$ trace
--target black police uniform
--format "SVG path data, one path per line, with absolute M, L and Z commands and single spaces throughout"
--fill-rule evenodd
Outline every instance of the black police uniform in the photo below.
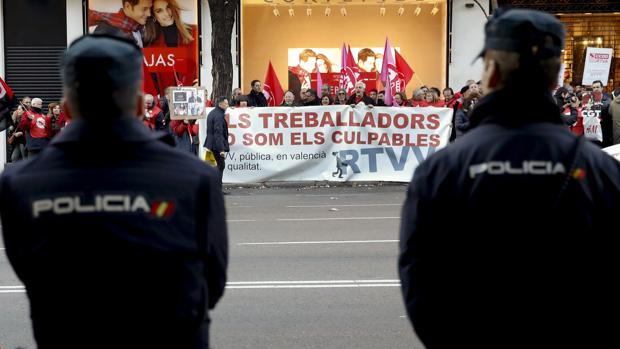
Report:
M 576 344 L 587 340 L 587 347 L 597 347 L 597 342 L 617 343 L 615 320 L 618 310 L 613 277 L 618 271 L 617 215 L 620 210 L 620 164 L 588 142 L 574 138 L 562 123 L 559 112 L 549 92 L 529 94 L 526 109 L 512 107 L 522 91 L 507 87 L 487 95 L 476 107 L 472 115 L 473 129 L 453 144 L 431 156 L 416 169 L 402 213 L 399 270 L 406 309 L 417 334 L 427 348 L 485 348 L 580 347 Z M 514 11 L 517 19 L 508 11 L 503 14 L 507 20 L 523 24 L 539 21 L 544 24 L 539 31 L 552 34 L 556 20 L 532 11 Z
M 29 299 L 35 339 L 40 348 L 208 348 L 209 309 L 214 307 L 223 293 L 226 281 L 227 241 L 224 206 L 217 172 L 194 157 L 178 150 L 162 141 L 163 134 L 151 132 L 136 119 L 130 116 L 100 121 L 74 120 L 36 158 L 12 166 L 3 173 L 0 184 L 1 215 L 7 255 L 20 280 L 25 284 Z M 91 66 L 91 75 L 102 79 L 106 73 L 96 72 L 107 65 L 120 69 L 129 56 L 126 43 L 114 38 L 87 37 L 70 46 L 67 54 L 66 75 L 82 73 L 81 59 L 88 54 L 91 64 L 99 54 L 102 66 Z

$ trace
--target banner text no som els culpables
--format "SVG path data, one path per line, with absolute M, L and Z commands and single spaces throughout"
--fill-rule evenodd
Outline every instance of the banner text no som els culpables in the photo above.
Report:
M 453 110 L 445 108 L 399 108 L 358 106 L 354 108 L 347 106 L 317 106 L 313 107 L 237 108 L 228 110 L 230 152 L 227 159 L 224 181 L 230 183 L 248 183 L 274 180 L 283 181 L 310 180 L 346 181 L 409 181 L 417 165 L 429 155 L 448 143 Z

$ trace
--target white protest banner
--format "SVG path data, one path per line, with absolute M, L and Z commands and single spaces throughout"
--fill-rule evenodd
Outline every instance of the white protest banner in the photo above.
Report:
M 448 144 L 453 110 L 449 108 L 415 108 L 328 106 L 307 107 L 239 108 L 228 109 L 230 152 L 227 156 L 224 183 L 253 183 L 269 181 L 385 181 L 409 182 L 417 166 L 431 154 Z M 201 120 L 201 145 L 204 141 L 205 121 Z
M 617 160 L 620 161 L 620 144 L 617 144 L 612 146 L 601 149 L 606 152 Z
M 594 81 L 598 80 L 602 81 L 604 86 L 608 85 L 608 80 L 613 52 L 613 48 L 598 48 L 588 47 L 586 52 L 584 69 L 582 81 L 582 85 L 591 85 Z

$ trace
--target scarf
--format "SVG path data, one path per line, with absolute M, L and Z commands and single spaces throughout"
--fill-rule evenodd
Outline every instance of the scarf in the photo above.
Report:
M 103 22 L 109 25 L 117 28 L 131 37 L 131 33 L 141 30 L 143 26 L 125 15 L 122 9 L 115 13 L 108 13 L 96 11 L 89 9 L 88 14 L 88 23 L 98 23 Z

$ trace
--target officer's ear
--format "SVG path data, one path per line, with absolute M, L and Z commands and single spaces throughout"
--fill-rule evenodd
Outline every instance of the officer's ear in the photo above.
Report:
M 494 59 L 486 59 L 485 57 L 484 64 L 484 68 L 482 82 L 483 86 L 483 90 L 487 93 L 492 91 L 498 88 L 500 84 L 501 78 L 501 73 L 497 61 Z
M 145 111 L 144 104 L 144 95 L 142 91 L 139 91 L 136 97 L 137 98 L 136 111 L 136 116 L 140 116 L 144 115 Z

